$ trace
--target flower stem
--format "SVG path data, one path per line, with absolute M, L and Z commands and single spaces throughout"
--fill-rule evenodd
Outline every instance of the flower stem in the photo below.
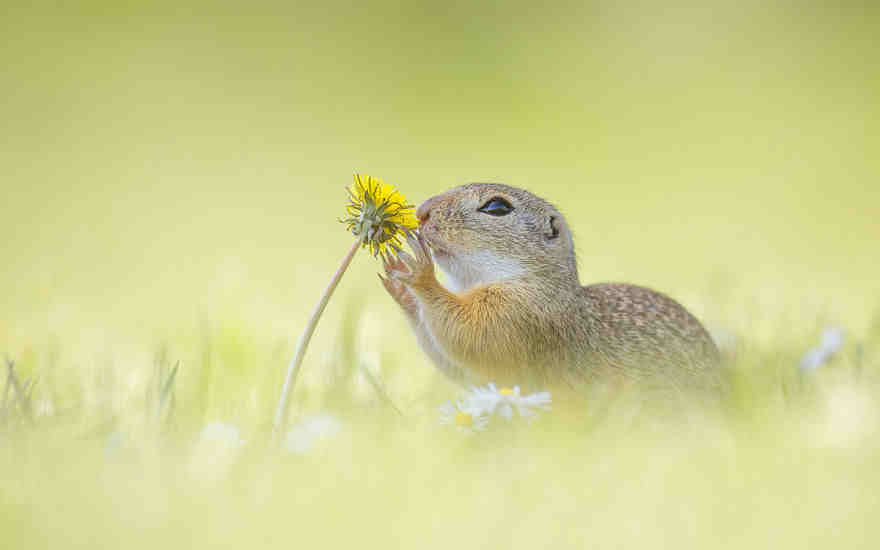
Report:
M 274 422 L 275 436 L 280 440 L 286 425 L 293 387 L 308 345 L 315 330 L 317 323 L 337 285 L 361 244 L 360 241 L 355 241 L 338 268 L 316 306 L 299 340 L 295 355 L 289 364 Z

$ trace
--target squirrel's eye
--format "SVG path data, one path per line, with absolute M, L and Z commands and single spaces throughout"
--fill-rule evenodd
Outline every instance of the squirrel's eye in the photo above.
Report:
M 489 200 L 477 210 L 479 211 L 497 217 L 504 216 L 510 213 L 515 208 L 506 200 L 500 197 L 496 197 Z

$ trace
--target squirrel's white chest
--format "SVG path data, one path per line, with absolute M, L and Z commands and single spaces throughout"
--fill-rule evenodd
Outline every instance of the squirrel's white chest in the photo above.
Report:
M 488 251 L 476 251 L 465 255 L 447 256 L 449 255 L 436 256 L 435 260 L 448 278 L 448 286 L 453 292 L 460 293 L 468 291 L 472 288 L 522 276 L 526 271 L 520 262 L 514 259 L 501 257 Z

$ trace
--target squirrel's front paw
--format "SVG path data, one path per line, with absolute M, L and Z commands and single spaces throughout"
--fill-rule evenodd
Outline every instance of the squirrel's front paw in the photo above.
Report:
M 405 272 L 409 270 L 404 263 L 398 258 L 393 257 L 389 254 L 383 254 L 383 265 L 386 277 L 379 276 L 385 289 L 394 300 L 410 315 L 416 315 L 417 311 L 417 304 L 415 298 L 404 283 L 398 280 L 395 276 L 395 272 Z
M 422 285 L 436 280 L 434 272 L 434 264 L 427 246 L 423 238 L 419 233 L 415 237 L 409 235 L 406 240 L 413 252 L 413 256 L 403 251 L 398 252 L 399 261 L 400 259 L 407 270 L 403 270 L 395 269 L 388 273 L 390 277 L 411 287 Z

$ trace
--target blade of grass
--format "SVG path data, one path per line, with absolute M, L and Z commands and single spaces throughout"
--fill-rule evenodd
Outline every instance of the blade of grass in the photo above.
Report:
M 394 404 L 384 387 L 384 386 L 375 376 L 365 364 L 361 364 L 361 370 L 365 377 L 382 401 L 400 415 L 402 418 L 404 415 L 400 409 Z
M 162 385 L 160 391 L 158 411 L 158 418 L 161 419 L 170 396 L 172 396 L 173 385 L 181 362 L 177 361 L 166 379 Z
M 15 362 L 8 358 L 6 360 L 8 375 L 7 381 L 15 392 L 15 400 L 18 402 L 21 413 L 30 424 L 34 424 L 33 414 L 30 404 L 30 400 L 26 398 L 24 391 L 17 378 L 14 371 Z

